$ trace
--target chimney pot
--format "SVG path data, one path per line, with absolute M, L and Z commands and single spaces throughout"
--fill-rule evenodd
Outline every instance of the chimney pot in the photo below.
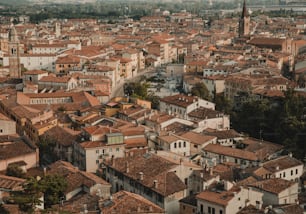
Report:
M 143 181 L 143 176 L 144 176 L 143 172 L 139 172 L 139 180 Z
M 213 174 L 213 170 L 212 166 L 209 170 L 210 175 L 212 176 Z
M 158 187 L 158 181 L 156 180 L 152 181 L 154 182 L 154 188 L 157 189 Z
M 129 173 L 129 165 L 127 161 L 126 164 L 126 173 Z

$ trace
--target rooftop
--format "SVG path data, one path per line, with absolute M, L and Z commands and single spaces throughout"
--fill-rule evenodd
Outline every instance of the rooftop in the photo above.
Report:
M 108 199 L 101 201 L 101 207 L 103 211 L 104 214 L 123 213 L 128 213 L 132 214 L 141 213 L 154 213 L 158 214 L 165 213 L 163 209 L 141 196 L 137 194 L 125 191 L 122 190 L 112 195 L 112 199 L 110 200 Z
M 171 172 L 172 169 L 178 165 L 156 155 L 149 153 L 143 154 L 145 155 L 130 156 L 122 158 L 117 158 L 112 161 L 107 162 L 106 165 L 122 173 L 126 176 L 136 181 L 158 193 L 164 196 L 167 196 L 177 192 L 182 191 L 186 189 L 185 185 L 174 172 Z M 154 187 L 154 183 L 155 179 L 158 182 L 157 187 Z M 142 173 L 143 177 L 141 180 L 140 173 Z
M 177 94 L 177 95 L 170 96 L 160 99 L 160 101 L 168 104 L 177 105 L 177 106 L 185 108 L 193 103 L 198 101 L 198 98 L 193 96 L 189 96 L 181 94 Z
M 278 194 L 287 189 L 293 185 L 296 184 L 295 182 L 286 180 L 279 178 L 271 178 L 273 179 L 261 180 L 263 181 L 258 181 L 254 183 L 249 184 L 248 186 L 254 187 L 274 194 Z

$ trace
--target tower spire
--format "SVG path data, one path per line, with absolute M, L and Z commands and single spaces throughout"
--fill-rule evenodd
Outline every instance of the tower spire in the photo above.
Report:
M 243 8 L 241 18 L 247 17 L 248 16 L 248 12 L 246 6 L 246 1 L 244 0 L 243 4 Z
M 250 17 L 247 10 L 246 5 L 246 0 L 244 0 L 243 5 L 242 13 L 239 21 L 239 37 L 241 37 L 249 35 L 250 27 Z

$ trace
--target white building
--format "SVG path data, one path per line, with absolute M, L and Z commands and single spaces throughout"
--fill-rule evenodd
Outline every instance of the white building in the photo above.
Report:
M 195 123 L 199 127 L 196 132 L 199 132 L 205 129 L 226 130 L 230 129 L 230 120 L 229 115 L 227 115 L 221 112 L 215 111 L 215 110 L 203 107 L 200 107 L 188 113 L 187 118 L 189 120 Z
M 296 182 L 286 180 L 278 178 L 271 178 L 273 179 L 269 179 L 256 182 L 249 185 L 250 186 L 256 191 L 259 192 L 263 193 L 263 204 L 266 205 L 273 205 L 288 204 L 292 204 L 297 202 L 298 200 L 298 183 Z
M 215 108 L 215 104 L 211 102 L 202 99 L 194 96 L 188 96 L 181 94 L 165 97 L 160 100 L 160 111 L 175 115 L 181 118 L 187 119 L 189 113 L 200 107 L 204 107 L 205 108 L 214 110 Z
M 0 136 L 5 135 L 12 135 L 16 134 L 16 122 L 10 119 L 1 113 L 0 114 Z
M 263 194 L 250 188 L 235 186 L 234 187 L 232 183 L 225 181 L 223 185 L 225 189 L 221 190 L 216 189 L 215 191 L 211 190 L 206 190 L 200 193 L 196 196 L 197 202 L 197 211 L 202 214 L 206 213 L 215 214 L 234 214 L 243 208 L 248 205 L 252 205 L 254 206 L 261 207 Z
M 259 176 L 265 179 L 270 178 L 281 178 L 290 181 L 299 181 L 299 180 L 303 173 L 303 170 L 304 164 L 300 161 L 294 158 L 290 155 L 288 156 L 283 156 L 263 163 L 261 167 L 259 169 L 254 172 L 254 174 Z
M 158 138 L 158 143 L 159 149 L 166 150 L 164 151 L 169 151 L 175 153 L 185 156 L 190 156 L 190 142 L 189 140 L 174 134 L 168 134 L 170 135 L 160 136 Z
M 217 76 L 209 76 L 204 78 L 203 82 L 208 90 L 211 97 L 214 97 L 215 94 L 219 94 L 224 92 L 225 88 L 225 76 L 215 75 Z
M 28 70 L 40 70 L 42 69 L 54 72 L 55 70 L 55 62 L 57 58 L 57 55 L 53 54 L 20 54 L 20 63 Z M 8 55 L 5 55 L 3 58 L 3 66 L 9 66 L 9 59 Z

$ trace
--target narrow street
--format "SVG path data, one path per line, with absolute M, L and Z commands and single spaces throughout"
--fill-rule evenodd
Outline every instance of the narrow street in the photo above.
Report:
M 119 96 L 124 96 L 124 83 L 129 82 L 135 81 L 143 75 L 147 76 L 149 75 L 153 75 L 156 71 L 157 68 L 152 67 L 148 67 L 138 73 L 134 76 L 128 79 L 122 80 L 112 89 L 112 93 L 110 97 L 111 98 L 113 98 Z

